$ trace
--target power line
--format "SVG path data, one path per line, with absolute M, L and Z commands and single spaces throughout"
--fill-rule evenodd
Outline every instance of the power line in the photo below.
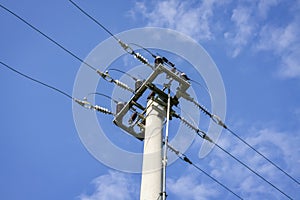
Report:
M 241 141 L 254 151 L 265 159 L 275 167 L 282 172 L 291 179 L 295 182 L 300 185 L 299 181 L 298 181 L 286 172 L 272 161 L 266 157 L 266 156 L 261 153 L 248 143 L 240 137 L 234 132 L 231 129 L 227 128 L 226 128 L 228 131 Z
M 26 24 L 52 42 L 59 47 L 81 62 L 83 63 L 95 71 L 99 72 L 97 69 L 90 65 L 66 48 L 61 45 L 57 42 L 44 33 L 22 18 L 7 8 L 0 4 L 1 7 L 5 10 L 13 15 Z M 299 184 L 299 182 L 283 170 L 270 160 L 263 155 L 241 138 L 232 131 L 225 126 L 225 124 L 220 121 L 217 120 L 218 124 L 221 125 L 244 143 L 260 155 L 277 168 L 297 183 Z M 37 80 L 30 77 L 12 68 L 5 64 L 5 63 L 1 62 L 2 65 L 19 74 L 33 81 L 43 85 L 56 91 L 68 97 L 69 98 L 73 99 L 74 98 L 64 92 L 54 87 Z M 113 34 L 100 23 L 92 17 L 89 15 L 73 2 L 74 1 L 68 0 L 72 3 L 86 15 L 90 18 L 100 26 L 118 41 L 119 41 Z M 113 82 L 122 87 L 123 85 L 117 80 L 111 79 L 111 82 Z M 288 196 L 277 188 L 272 184 L 266 180 L 264 179 L 266 181 L 282 193 L 288 197 Z M 137 58 L 143 62 L 145 62 L 142 58 L 137 55 L 139 54 L 134 54 Z M 216 120 L 215 116 L 211 114 L 209 115 L 212 117 Z M 219 148 L 221 147 L 216 144 Z
M 119 102 L 110 96 L 102 93 L 96 92 L 94 93 L 90 93 L 86 96 L 95 95 L 97 95 L 105 97 L 111 100 L 116 104 L 119 103 Z
M 177 155 L 180 159 L 196 168 L 196 169 L 200 171 L 217 183 L 227 190 L 228 191 L 240 199 L 244 199 L 241 197 L 236 193 L 223 184 L 215 178 L 202 169 L 191 161 L 186 155 L 180 152 L 173 147 L 169 144 L 167 144 L 168 148 Z
M 130 87 L 118 80 L 116 80 L 111 77 L 110 77 L 108 73 L 104 73 L 94 67 L 79 57 L 63 46 L 47 35 L 34 26 L 18 15 L 4 6 L 0 4 L 0 8 L 1 7 L 5 10 L 13 15 L 37 32 L 56 45 L 84 64 L 96 72 L 104 79 L 117 85 L 122 88 L 131 92 L 134 93 L 134 89 L 133 91 Z M 145 64 L 151 66 L 146 59 L 139 54 L 132 51 L 130 54 L 134 55 L 135 57 L 136 58 Z M 119 43 L 122 44 L 126 46 L 126 44 L 122 43 L 119 39 Z
M 97 105 L 93 105 L 89 102 L 85 100 L 80 100 L 75 98 L 63 91 L 55 87 L 38 80 L 19 71 L 5 63 L 1 61 L 0 60 L 0 64 L 10 70 L 22 76 L 23 77 L 39 84 L 55 91 L 71 99 L 80 105 L 88 109 L 92 109 L 99 112 L 106 114 L 114 115 L 114 113 L 108 110 L 109 109 Z
M 146 48 L 141 45 L 134 43 L 129 43 L 129 45 L 133 45 L 142 49 L 149 53 L 154 59 L 155 57 L 156 59 L 157 55 L 153 54 L 150 50 Z
M 151 68 L 152 69 L 154 69 L 154 67 L 150 64 L 148 60 L 139 53 L 135 52 L 130 46 L 119 39 L 103 25 L 98 21 L 81 8 L 80 7 L 80 6 L 76 4 L 76 3 L 71 0 L 68 1 L 73 4 L 76 8 L 89 18 L 104 30 L 115 39 L 128 54 L 132 55 L 138 60 L 142 63 Z
M 20 20 L 34 30 L 56 45 L 62 49 L 73 57 L 77 59 L 79 61 L 83 63 L 91 69 L 97 72 L 97 73 L 101 73 L 101 72 L 91 65 L 86 62 L 82 59 L 66 48 L 50 37 L 46 34 L 41 31 L 30 23 L 20 16 L 15 13 L 4 6 L 0 4 L 1 9 L 2 8 Z
M 21 17 L 4 6 L 0 4 L 0 8 L 1 7 L 5 10 L 13 15 L 37 32 L 56 45 L 65 51 L 78 60 L 83 63 L 90 68 L 95 71 L 103 78 L 108 81 L 113 83 L 126 90 L 128 90 L 133 93 L 134 93 L 134 89 L 133 91 L 130 87 L 118 80 L 116 80 L 111 77 L 110 77 L 108 73 L 102 73 L 102 72 L 86 62 L 82 59 L 63 46 L 47 35 L 31 24 Z
M 205 108 L 197 102 L 193 102 L 203 113 L 207 115 L 217 124 L 221 126 L 238 139 L 262 157 L 272 165 L 283 173 L 292 180 L 299 185 L 300 185 L 300 182 L 295 179 L 294 177 L 289 174 L 284 170 L 268 158 L 247 142 L 243 139 L 237 134 L 229 128 L 228 127 L 218 116 L 211 113 Z
M 220 146 L 216 143 L 214 143 L 217 147 L 227 154 L 235 160 L 241 164 L 257 176 L 259 177 L 274 188 L 278 191 L 285 196 L 290 199 L 292 199 L 291 197 L 281 190 L 276 186 L 269 181 L 265 179 L 262 175 L 259 174 L 243 162 L 239 160 L 239 159 L 234 156 L 229 152 Z
M 110 72 L 108 71 L 116 71 L 124 74 L 131 78 L 135 81 L 136 81 L 139 79 L 126 72 L 122 70 L 120 70 L 116 68 L 110 68 L 106 71 Z
M 98 21 L 86 12 L 78 5 L 73 1 L 71 0 L 68 1 L 71 3 L 84 14 L 87 16 L 98 25 L 110 35 L 117 41 L 119 42 L 119 39 L 110 31 L 103 25 Z
M 24 74 L 17 70 L 5 63 L 1 61 L 0 62 L 1 64 L 10 70 L 32 81 L 44 86 L 62 94 L 67 97 L 73 100 L 74 98 L 65 92 L 55 87 L 38 80 L 31 77 L 25 74 Z
M 292 199 L 292 198 L 283 191 L 281 190 L 269 181 L 265 179 L 262 175 L 259 174 L 251 168 L 246 164 L 237 158 L 229 152 L 223 148 L 211 139 L 205 132 L 201 130 L 196 126 L 195 126 L 187 120 L 175 113 L 173 113 L 173 116 L 180 119 L 186 126 L 190 128 L 197 133 L 197 135 L 206 140 L 214 144 L 220 149 L 234 159 L 245 167 L 257 176 L 263 180 L 275 189 L 287 197 L 287 198 Z

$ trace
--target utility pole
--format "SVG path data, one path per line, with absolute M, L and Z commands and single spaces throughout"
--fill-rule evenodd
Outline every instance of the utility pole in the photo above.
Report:
M 172 116 L 172 105 L 177 106 L 179 103 L 179 98 L 189 99 L 190 97 L 186 90 L 191 86 L 182 72 L 177 71 L 174 67 L 168 68 L 161 62 L 155 62 L 156 66 L 150 66 L 153 70 L 149 77 L 140 84 L 136 84 L 134 94 L 128 102 L 123 104 L 118 104 L 116 114 L 113 122 L 128 133 L 140 140 L 144 140 L 144 148 L 141 185 L 140 196 L 140 200 L 166 200 L 166 178 L 167 156 L 168 132 L 169 121 Z M 163 84 L 163 88 L 160 88 L 153 83 L 159 75 L 165 76 L 165 81 Z M 165 148 L 163 153 L 163 125 L 166 118 L 167 118 L 165 142 Z M 141 102 L 146 91 L 150 91 L 146 107 Z M 171 89 L 173 85 L 177 88 L 172 91 L 175 95 L 171 96 Z M 167 94 L 164 89 L 169 89 Z M 159 61 L 158 57 L 155 61 Z
M 147 105 L 147 115 L 145 127 L 144 149 L 143 160 L 143 166 L 140 195 L 140 200 L 155 200 L 160 198 L 162 191 L 162 159 L 162 139 L 163 123 L 165 116 L 165 109 L 160 105 L 152 98 L 149 98 Z

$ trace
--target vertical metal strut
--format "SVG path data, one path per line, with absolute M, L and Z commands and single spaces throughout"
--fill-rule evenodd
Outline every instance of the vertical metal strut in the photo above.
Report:
M 168 159 L 167 154 L 168 145 L 169 130 L 170 112 L 171 107 L 170 100 L 171 99 L 170 92 L 170 88 L 168 88 L 168 98 L 166 114 L 166 125 L 165 142 L 164 148 L 163 161 L 162 159 L 163 165 L 163 184 L 162 199 L 165 200 L 166 200 L 167 196 L 166 191 L 166 177 L 167 159 Z

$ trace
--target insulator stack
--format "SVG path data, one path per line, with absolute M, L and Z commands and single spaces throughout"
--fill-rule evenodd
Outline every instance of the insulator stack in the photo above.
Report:
M 114 114 L 112 112 L 105 108 L 101 107 L 97 105 L 96 105 L 91 108 L 95 109 L 97 111 L 101 112 L 105 114 Z
M 134 93 L 134 90 L 129 87 L 129 86 L 122 82 L 118 80 L 113 80 L 114 83 L 118 86 L 133 93 Z
M 180 117 L 180 120 L 189 128 L 195 131 L 195 132 L 199 132 L 199 129 L 193 126 L 192 124 L 182 117 Z
M 178 155 L 181 153 L 173 147 L 168 143 L 167 145 L 170 151 L 171 151 Z
M 210 117 L 214 116 L 206 109 L 206 108 L 195 101 L 192 102 L 202 111 L 202 112 Z
M 139 53 L 134 53 L 133 56 L 134 54 L 135 58 L 142 62 L 144 64 L 148 65 L 149 64 L 148 60 Z

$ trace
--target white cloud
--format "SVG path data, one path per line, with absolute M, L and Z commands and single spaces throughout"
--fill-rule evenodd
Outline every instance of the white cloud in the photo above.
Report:
M 285 78 L 291 78 L 300 77 L 300 50 L 299 27 L 299 16 L 300 3 L 287 3 L 281 0 L 275 0 L 261 1 L 257 0 L 249 1 L 236 1 L 228 0 L 226 1 L 204 0 L 200 2 L 192 1 L 166 0 L 165 1 L 137 2 L 134 9 L 130 11 L 132 16 L 141 15 L 148 26 L 156 26 L 174 29 L 189 35 L 197 40 L 204 41 L 215 40 L 222 43 L 225 38 L 226 48 L 232 57 L 238 57 L 246 48 L 249 53 L 250 48 L 257 55 L 262 51 L 266 51 L 270 53 L 279 60 L 277 67 L 279 76 Z M 279 24 L 274 18 L 279 17 L 275 14 L 279 10 L 283 13 Z
M 275 6 L 279 4 L 281 0 L 273 0 L 261 1 L 262 0 L 258 1 L 258 6 L 257 4 L 258 9 L 258 13 L 261 18 L 265 19 L 267 16 L 270 9 Z
M 218 196 L 218 188 L 217 190 L 214 184 L 201 183 L 199 177 L 199 176 L 188 174 L 190 175 L 185 175 L 175 180 L 173 179 L 168 179 L 167 182 L 169 192 L 175 195 L 180 199 L 185 199 L 196 200 L 201 199 L 203 200 L 212 198 Z
M 280 60 L 278 73 L 280 77 L 287 78 L 291 78 L 300 77 L 300 40 L 297 36 L 300 34 L 299 21 L 300 16 L 295 10 L 295 17 L 289 22 L 285 22 L 285 25 L 280 26 L 270 22 L 271 21 L 266 21 L 270 11 L 272 7 L 279 6 L 280 2 L 279 0 L 272 0 L 268 1 L 254 1 L 249 5 L 239 6 L 233 10 L 231 18 L 232 22 L 235 24 L 235 28 L 225 33 L 224 36 L 232 45 L 233 50 L 231 55 L 234 57 L 238 56 L 243 49 L 247 47 L 254 48 L 257 54 L 261 51 L 267 51 L 271 53 Z
M 121 200 L 127 200 L 138 199 L 138 193 L 135 189 L 140 189 L 138 188 L 128 174 L 127 176 L 123 173 L 113 171 L 109 171 L 109 173 L 105 175 L 100 176 L 94 179 L 92 183 L 95 187 L 95 191 L 91 194 L 81 194 L 79 198 L 82 200 L 104 200 L 108 199 Z
M 231 20 L 234 24 L 234 28 L 224 33 L 224 36 L 231 45 L 233 49 L 232 56 L 233 57 L 235 57 L 239 55 L 242 50 L 243 49 L 248 45 L 253 38 L 253 36 L 255 33 L 256 25 L 253 20 L 252 12 L 253 10 L 247 6 L 241 6 L 235 9 L 234 9 L 232 13 Z
M 146 5 L 146 3 L 138 2 L 135 8 L 131 13 L 140 13 L 148 21 L 147 26 L 156 26 L 170 28 L 184 33 L 196 39 L 205 40 L 212 40 L 213 36 L 211 29 L 212 27 L 211 18 L 213 15 L 213 9 L 218 1 L 203 1 L 200 5 L 199 3 L 183 1 L 173 0 L 169 0 L 165 1 L 159 1 L 155 2 L 153 10 L 149 10 Z
M 281 194 L 257 176 L 216 147 L 213 152 L 199 162 L 188 155 L 193 162 L 205 171 L 242 197 L 249 199 L 260 199 L 263 197 L 266 199 L 273 199 L 284 198 Z M 298 145 L 300 142 L 299 132 L 290 133 L 277 131 L 272 129 L 259 129 L 252 128 L 249 132 L 248 136 L 245 140 L 263 154 L 295 178 L 299 180 L 300 176 L 300 172 L 297 167 L 300 166 L 300 149 Z M 259 155 L 244 144 L 229 134 L 224 134 L 218 142 L 221 146 L 225 145 L 228 151 L 261 175 L 266 179 L 289 195 L 295 197 L 299 195 L 298 189 L 298 185 Z M 190 166 L 185 174 L 175 178 L 169 178 L 167 183 L 169 192 L 180 199 L 217 199 L 226 197 L 230 198 L 232 195 L 219 185 L 199 171 Z
M 284 78 L 291 78 L 300 77 L 300 39 L 298 36 L 300 33 L 300 29 L 297 21 L 293 21 L 284 27 L 280 27 L 268 25 L 263 26 L 260 33 L 260 40 L 257 45 L 257 50 L 268 51 L 273 51 L 274 55 L 280 57 L 281 61 L 279 72 L 279 75 Z
M 300 142 L 299 132 L 291 133 L 280 132 L 270 129 L 263 129 L 250 132 L 250 136 L 245 139 L 251 145 L 284 170 L 297 179 L 299 179 L 300 175 L 298 168 L 300 164 L 300 150 L 298 146 Z M 214 154 L 215 156 L 210 163 L 212 170 L 212 174 L 231 186 L 229 187 L 238 188 L 243 193 L 245 198 L 255 199 L 258 194 L 264 194 L 270 197 L 274 195 L 277 196 L 281 195 L 274 190 L 270 190 L 272 187 L 263 181 L 258 177 L 226 155 L 218 150 Z M 285 175 L 263 158 L 250 149 L 244 144 L 233 139 L 233 136 L 222 137 L 231 141 L 231 147 L 226 149 L 249 166 L 255 171 L 284 191 L 292 190 L 294 195 L 297 195 L 296 184 Z

